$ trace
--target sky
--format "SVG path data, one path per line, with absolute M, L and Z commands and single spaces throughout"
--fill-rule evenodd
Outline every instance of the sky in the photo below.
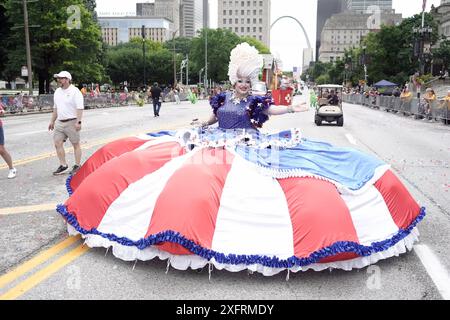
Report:
M 291 72 L 294 66 L 301 66 L 302 62 L 303 48 L 307 48 L 307 43 L 302 31 L 295 21 L 291 19 L 282 19 L 273 26 L 271 33 L 271 41 L 270 48 L 272 53 L 278 55 L 281 59 L 283 63 L 283 70 Z M 317 4 L 317 0 L 272 0 L 271 3 L 272 10 L 271 15 L 271 23 L 283 16 L 292 16 L 299 20 L 305 28 L 311 43 L 311 46 L 315 47 L 316 32 Z M 127 1 L 119 0 L 96 0 L 97 4 L 97 11 L 100 16 L 105 15 L 130 15 L 135 14 L 136 2 L 147 2 L 147 0 L 142 0 L 138 1 L 132 0 Z M 402 13 L 404 18 L 409 17 L 422 11 L 422 0 L 393 0 L 393 7 L 397 13 Z M 210 4 L 210 22 L 211 28 L 217 28 L 218 13 L 217 12 L 217 0 L 209 0 Z M 427 0 L 427 12 L 432 5 L 439 6 L 441 0 Z

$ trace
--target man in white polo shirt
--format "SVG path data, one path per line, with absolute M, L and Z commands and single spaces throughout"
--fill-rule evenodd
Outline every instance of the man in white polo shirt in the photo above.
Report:
M 70 174 L 75 174 L 80 169 L 82 152 L 81 153 L 80 138 L 81 123 L 84 106 L 84 100 L 81 91 L 71 84 L 72 77 L 70 73 L 66 71 L 62 71 L 54 76 L 57 80 L 60 87 L 54 92 L 54 107 L 51 121 L 48 128 L 54 131 L 53 137 L 56 150 L 60 165 L 53 173 L 55 175 L 60 175 L 66 172 L 69 168 L 66 161 L 64 146 L 64 142 L 69 139 L 74 148 L 75 162 Z

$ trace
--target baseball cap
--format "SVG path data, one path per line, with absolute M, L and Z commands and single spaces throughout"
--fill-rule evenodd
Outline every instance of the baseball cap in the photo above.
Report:
M 54 74 L 54 78 L 66 78 L 70 80 L 72 80 L 72 77 L 70 73 L 66 71 L 61 71 L 60 73 L 56 74 Z

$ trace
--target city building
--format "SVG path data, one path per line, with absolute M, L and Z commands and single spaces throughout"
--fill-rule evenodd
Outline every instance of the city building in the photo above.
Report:
M 181 0 L 180 19 L 181 32 L 181 36 L 189 38 L 192 38 L 198 35 L 198 33 L 204 26 L 204 0 Z
M 303 72 L 310 68 L 311 62 L 315 61 L 314 60 L 314 55 L 313 48 L 307 48 L 303 49 L 303 59 L 302 68 Z
M 367 9 L 372 6 L 377 6 L 382 12 L 385 11 L 391 12 L 393 9 L 392 4 L 392 0 L 344 0 L 344 7 L 348 10 L 358 13 L 367 13 Z
M 98 21 L 101 26 L 103 41 L 108 44 L 114 46 L 120 43 L 124 43 L 128 42 L 135 37 L 142 37 L 142 26 L 145 26 L 145 38 L 158 42 L 164 42 L 171 39 L 171 34 L 173 31 L 173 22 L 165 18 L 133 17 L 98 17 Z
M 147 2 L 145 3 L 136 3 L 136 15 L 138 16 L 142 16 L 151 17 L 155 16 L 155 3 L 153 2 Z
M 347 6 L 347 2 L 344 0 L 318 0 L 317 13 L 316 41 L 316 57 L 315 61 L 318 61 L 319 57 L 319 51 L 321 44 L 321 37 L 322 31 L 326 21 L 334 14 L 342 12 Z
M 227 29 L 235 33 L 240 36 L 250 36 L 260 41 L 268 47 L 270 47 L 271 5 L 271 0 L 218 0 L 218 28 Z
M 378 30 L 376 29 L 369 29 L 370 25 L 369 21 L 372 14 L 364 14 L 348 11 L 338 14 L 336 14 L 327 20 L 321 34 L 321 46 L 319 50 L 319 61 L 324 62 L 332 62 L 344 56 L 345 50 L 353 48 L 359 47 L 362 39 L 364 37 L 370 32 Z M 402 15 L 391 12 L 385 12 L 380 14 L 380 25 L 396 25 L 402 22 Z
M 181 0 L 155 0 L 152 2 L 136 3 L 136 15 L 139 17 L 162 18 L 165 18 L 169 20 L 173 23 L 172 29 L 176 30 L 180 30 L 180 12 Z

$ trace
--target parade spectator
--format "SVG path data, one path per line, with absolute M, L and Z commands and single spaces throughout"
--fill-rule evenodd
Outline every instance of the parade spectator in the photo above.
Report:
M 5 144 L 4 133 L 2 121 L 0 119 L 0 154 L 7 164 L 9 169 L 8 175 L 8 179 L 12 179 L 16 177 L 17 171 L 14 167 L 13 164 L 11 156 L 4 146 Z M 4 110 L 2 102 L 0 100 L 0 116 L 4 115 Z
M 400 99 L 405 103 L 411 102 L 412 98 L 412 94 L 409 89 L 408 87 L 405 87 L 402 92 L 400 96 Z
M 179 90 L 176 87 L 173 91 L 174 96 L 176 104 L 180 104 Z
M 158 117 L 160 116 L 159 114 L 161 107 L 161 96 L 162 90 L 157 82 L 156 81 L 150 91 L 151 97 L 153 101 L 153 105 L 154 117 Z
M 23 112 L 23 93 L 17 93 L 14 99 L 14 105 L 17 111 L 22 112 Z
M 392 95 L 395 97 L 400 97 L 401 93 L 400 88 L 398 87 L 396 87 L 393 91 Z
M 449 77 L 449 75 L 448 70 L 441 70 L 440 73 L 439 78 L 440 80 L 444 80 Z
M 447 93 L 447 95 L 444 99 L 444 101 L 450 101 L 450 88 Z
M 83 96 L 86 96 L 87 94 L 87 90 L 86 85 L 83 85 L 82 89 L 80 90 Z
M 412 99 L 413 97 L 411 92 L 408 87 L 409 86 L 405 86 L 400 96 L 401 102 L 400 106 L 400 110 L 403 112 L 409 111 L 411 104 Z M 398 112 L 397 110 L 394 112 Z M 406 110 L 407 109 L 409 110 Z
M 424 103 L 424 108 L 423 110 L 425 115 L 427 119 L 431 120 L 432 110 L 431 112 L 431 107 L 432 103 L 436 100 L 436 95 L 433 89 L 432 88 L 428 88 L 427 87 L 426 92 L 423 97 Z
M 71 84 L 72 76 L 68 71 L 63 71 L 53 76 L 58 80 L 59 87 L 55 92 L 54 97 L 54 104 L 52 117 L 48 129 L 53 132 L 53 138 L 60 165 L 52 175 L 61 175 L 69 169 L 66 160 L 64 146 L 64 142 L 69 139 L 74 149 L 75 163 L 70 173 L 72 175 L 76 173 L 80 167 L 82 153 L 80 143 L 80 139 L 81 123 L 84 106 L 84 102 L 83 97 L 79 89 Z

